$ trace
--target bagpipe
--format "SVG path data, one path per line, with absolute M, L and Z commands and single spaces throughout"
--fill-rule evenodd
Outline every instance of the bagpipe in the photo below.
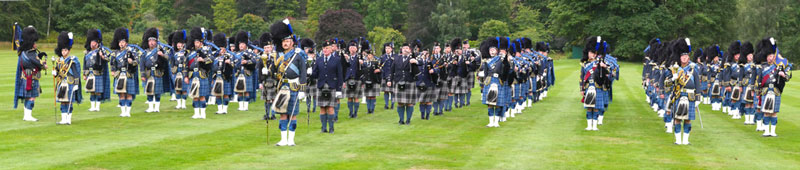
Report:
M 681 119 L 687 119 L 690 107 L 689 102 L 694 101 L 696 96 L 694 90 L 686 90 L 687 96 L 681 96 L 682 91 L 683 92 L 686 85 L 691 79 L 691 77 L 694 71 L 694 67 L 690 67 L 691 71 L 688 72 L 678 66 L 674 66 L 669 68 L 672 73 L 676 73 L 677 77 L 672 80 L 669 79 L 665 80 L 665 87 L 673 86 L 671 99 L 668 102 L 668 106 L 672 106 L 677 101 L 678 105 L 673 112 L 674 113 L 673 117 Z
M 128 72 L 131 66 L 131 64 L 126 60 L 130 59 L 134 61 L 132 62 L 137 62 L 141 51 L 141 47 L 134 45 L 128 45 L 125 50 L 120 52 L 117 57 L 118 58 L 122 57 L 122 61 L 117 61 L 122 63 L 118 63 L 120 67 L 118 78 L 115 85 L 115 93 L 127 93 Z M 137 70 L 135 68 L 131 70 Z M 133 76 L 136 77 L 135 73 Z

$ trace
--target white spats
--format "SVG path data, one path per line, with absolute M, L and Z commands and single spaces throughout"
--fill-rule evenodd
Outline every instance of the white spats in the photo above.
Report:
M 289 131 L 288 134 L 288 138 L 287 145 L 290 146 L 295 146 L 294 138 L 295 136 L 295 132 L 293 131 Z
M 673 133 L 673 128 L 674 126 L 672 122 L 667 122 L 665 123 L 666 133 Z
M 288 144 L 287 140 L 288 136 L 288 132 L 286 131 L 281 131 L 281 140 L 275 145 L 278 146 L 286 146 Z
M 584 129 L 588 131 L 592 130 L 592 128 L 593 120 L 591 119 L 587 119 L 587 127 Z
M 34 122 L 39 120 L 35 118 L 32 115 L 32 110 L 26 108 L 25 110 L 24 108 L 24 115 L 23 120 L 26 121 L 32 121 Z
M 682 145 L 688 145 L 690 144 L 689 139 L 690 133 L 683 133 Z
M 66 125 L 67 123 L 67 113 L 61 113 L 61 121 L 56 124 L 62 125 Z
M 771 136 L 772 132 L 771 134 L 770 128 L 771 130 L 770 126 L 772 125 L 765 125 L 763 126 L 764 132 L 762 135 L 762 136 L 767 137 Z
M 489 116 L 489 123 L 485 126 L 488 127 L 493 127 L 494 123 L 494 116 Z
M 590 130 L 594 131 L 598 131 L 599 129 L 597 128 L 598 122 L 598 120 L 592 120 L 592 129 Z
M 201 119 L 206 119 L 206 108 L 200 108 L 200 114 L 198 118 Z
M 145 111 L 146 113 L 150 113 L 154 112 L 154 103 L 152 102 L 147 102 L 148 107 Z
M 194 116 L 193 114 L 192 119 L 198 119 L 200 116 L 200 108 L 194 108 Z
M 598 121 L 597 119 L 598 123 L 596 124 L 601 125 L 603 124 L 603 120 L 604 116 L 603 115 L 599 115 L 598 117 Z
M 777 137 L 776 130 L 776 125 L 769 125 L 771 126 L 770 135 L 773 137 Z
M 154 112 L 160 112 L 160 102 L 155 102 L 154 105 Z
M 675 137 L 675 141 L 676 139 L 675 144 L 678 145 L 682 145 L 683 143 L 683 141 L 681 137 L 682 136 L 681 133 L 674 133 Z

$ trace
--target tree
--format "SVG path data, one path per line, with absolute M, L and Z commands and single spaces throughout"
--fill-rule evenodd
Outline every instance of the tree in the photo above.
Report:
M 510 35 L 509 30 L 509 26 L 505 22 L 497 20 L 490 20 L 482 24 L 482 25 L 479 32 L 478 40 L 483 40 L 489 37 L 496 37 L 494 36 L 506 37 Z
M 435 28 L 439 34 L 436 36 L 436 40 L 440 42 L 444 41 L 445 42 L 454 38 L 459 37 L 468 38 L 470 35 L 469 28 L 463 25 L 468 22 L 469 11 L 463 10 L 455 5 L 443 3 L 438 3 L 436 12 L 431 13 L 430 22 Z
M 429 18 L 436 7 L 436 3 L 434 1 L 426 0 L 410 0 L 407 7 L 408 12 L 408 16 L 406 25 L 407 27 L 405 34 L 409 40 L 420 39 L 423 43 L 435 41 L 437 33 L 437 28 L 432 27 L 432 24 L 430 24 Z
M 235 21 L 233 26 L 232 29 L 231 35 L 234 35 L 233 32 L 244 31 L 248 31 L 249 33 L 250 31 L 253 36 L 257 36 L 261 34 L 260 33 L 268 31 L 268 26 L 269 26 L 261 17 L 251 14 L 245 14 L 240 18 Z M 254 38 L 258 38 L 256 37 L 251 37 L 251 39 Z
M 549 39 L 548 31 L 545 28 L 543 23 L 539 22 L 538 18 L 540 13 L 536 10 L 533 10 L 529 7 L 522 5 L 518 5 L 516 13 L 514 18 L 512 19 L 512 23 L 514 27 L 514 33 L 512 33 L 512 37 L 526 37 L 531 39 L 534 41 L 545 41 Z
M 266 2 L 267 8 L 271 9 L 270 10 L 269 15 L 271 17 L 266 20 L 278 20 L 287 17 L 294 17 L 296 14 L 296 10 L 299 6 L 297 1 L 295 0 L 267 0 Z
M 239 13 L 236 17 L 240 17 L 246 14 L 251 14 L 259 16 L 263 18 L 267 18 L 269 15 L 269 8 L 266 8 L 266 1 L 264 0 L 236 0 L 236 8 Z
M 319 32 L 317 32 L 314 39 L 318 42 L 336 37 L 347 40 L 356 38 L 366 36 L 367 31 L 364 25 L 362 16 L 353 10 L 349 9 L 343 9 L 341 10 L 329 10 L 324 14 L 320 16 Z
M 43 28 L 46 28 L 47 21 L 46 2 L 44 7 L 39 7 L 36 5 L 41 5 L 40 2 L 32 1 L 16 1 L 12 2 L 8 1 L 6 2 L 0 2 L 0 7 L 4 14 L 0 16 L 0 23 L 6 24 L 0 30 L 0 38 L 3 41 L 11 41 L 13 29 L 9 29 L 9 25 L 18 22 L 22 26 L 33 25 L 43 36 L 44 30 Z
M 186 28 L 203 27 L 208 29 L 211 28 L 212 22 L 204 16 L 199 14 L 193 14 L 186 22 Z
M 470 29 L 471 34 L 472 32 L 471 38 L 479 37 L 479 28 L 486 22 L 490 20 L 498 20 L 507 23 L 509 22 L 512 10 L 512 0 L 465 0 L 467 7 L 470 11 L 476 11 L 470 13 L 469 17 L 470 21 L 467 25 Z
M 175 3 L 173 4 L 173 8 L 176 9 L 176 13 L 175 17 L 177 24 L 186 27 L 187 25 L 187 20 L 197 14 L 204 16 L 205 18 L 213 20 L 213 10 L 211 7 L 212 4 L 214 4 L 212 0 L 175 0 Z
M 216 28 L 221 32 L 230 32 L 233 25 L 233 18 L 236 18 L 238 14 L 237 10 L 233 7 L 236 5 L 234 0 L 213 0 L 216 4 L 212 7 L 214 11 L 214 23 L 217 27 Z
M 83 35 L 89 29 L 99 29 L 107 34 L 113 34 L 113 30 L 119 27 L 130 27 L 130 24 L 132 16 L 129 16 L 133 4 L 127 0 L 110 0 L 108 1 L 96 1 L 92 2 L 74 1 L 64 1 L 53 6 L 54 11 L 52 21 L 58 21 L 54 23 L 55 30 L 64 30 L 76 32 L 76 34 Z M 43 27 L 38 27 L 41 32 Z
M 327 0 L 307 0 L 306 12 L 307 16 L 309 22 L 307 27 L 307 32 L 312 34 L 308 36 L 316 37 L 316 33 L 319 26 L 319 17 L 327 11 L 330 10 L 334 10 L 338 9 L 336 2 Z
M 406 2 L 402 0 L 375 0 L 367 4 L 366 15 L 365 13 L 364 22 L 368 30 L 371 30 L 375 27 L 387 27 L 391 28 L 398 29 L 402 28 L 403 24 L 406 19 Z
M 390 28 L 379 27 L 375 27 L 373 30 L 368 33 L 368 39 L 373 43 L 373 47 L 375 52 L 383 51 L 382 46 L 384 43 L 391 42 L 401 43 L 406 41 L 405 37 L 400 31 Z

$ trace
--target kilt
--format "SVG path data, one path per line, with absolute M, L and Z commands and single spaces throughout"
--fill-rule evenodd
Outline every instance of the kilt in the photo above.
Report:
M 335 95 L 335 90 L 331 90 L 332 96 L 328 99 L 322 97 L 322 89 L 319 89 L 316 93 L 317 99 L 316 97 L 317 106 L 322 107 L 333 107 L 337 105 L 339 101 L 338 100 L 334 95 Z
M 316 85 L 316 83 L 310 84 L 312 83 L 310 83 L 306 85 L 306 90 L 305 90 L 307 95 L 310 96 L 316 96 L 318 89 Z
M 364 96 L 369 97 L 375 97 L 380 95 L 381 88 L 377 86 L 379 85 L 377 84 L 373 84 L 373 87 L 369 89 L 366 88 L 366 84 L 363 85 Z
M 467 83 L 467 84 L 470 88 L 470 90 L 473 86 L 474 88 L 475 82 L 475 75 L 476 75 L 474 71 L 470 71 L 472 72 L 468 72 Z
M 442 86 L 436 88 L 436 91 L 438 91 L 438 100 L 446 100 L 448 99 L 448 95 L 450 90 L 449 86 L 447 82 L 444 82 Z
M 601 88 L 597 87 L 599 88 L 596 88 L 596 99 L 595 107 L 592 109 L 597 109 L 603 111 L 605 110 L 605 105 L 608 103 L 607 92 Z M 584 107 L 584 108 L 589 109 L 591 108 Z
M 473 81 L 472 78 L 468 76 L 469 77 L 463 77 L 461 78 L 460 91 L 458 91 L 455 93 L 462 94 L 469 93 L 471 88 L 475 85 L 473 84 L 470 84 L 471 79 L 474 84 L 474 79 Z
M 393 92 L 394 90 L 394 88 L 393 87 L 389 87 L 387 83 L 388 83 L 388 81 L 384 79 L 382 79 L 381 84 L 381 90 L 385 92 Z
M 189 79 L 189 86 L 191 86 L 191 84 L 194 78 L 198 78 L 200 86 L 199 87 L 199 96 L 203 97 L 204 96 L 210 96 L 210 89 L 211 91 L 210 83 L 208 79 L 209 78 L 202 79 L 204 78 L 200 78 L 198 73 L 194 74 L 193 73 L 193 77 Z M 188 89 L 184 89 L 188 92 L 190 92 L 190 88 Z
M 151 77 L 154 78 L 154 94 L 157 95 L 161 95 L 163 92 L 164 94 L 163 85 L 163 78 L 159 77 Z M 143 89 L 146 88 L 147 82 L 146 80 L 143 84 L 142 82 Z
M 775 103 L 773 113 L 778 113 L 780 112 L 781 96 L 776 94 L 775 97 Z M 765 98 L 766 100 L 766 95 L 761 95 L 760 100 L 758 106 L 753 106 L 756 107 L 761 108 L 761 104 L 762 106 Z M 760 112 L 760 109 L 759 110 Z
M 355 80 L 355 89 L 350 89 L 347 81 L 345 81 L 345 88 L 343 89 L 345 98 L 359 98 L 364 95 L 363 94 L 364 90 L 362 89 L 361 88 L 361 82 L 357 80 Z
M 455 94 L 460 92 L 461 90 L 460 86 L 461 82 L 462 82 L 461 77 L 456 76 L 451 78 L 448 85 L 449 85 L 450 89 L 449 88 L 449 93 L 451 93 Z
M 416 97 L 417 89 L 415 86 L 415 83 L 411 82 L 406 82 L 406 89 L 405 89 L 401 91 L 399 88 L 399 82 L 398 85 L 394 85 L 394 92 L 393 101 L 398 102 L 396 103 L 412 104 L 417 102 L 418 98 Z
M 229 80 L 223 80 L 223 87 L 224 89 L 223 94 L 226 95 L 232 95 L 234 94 L 233 87 L 233 82 Z
M 425 103 L 429 102 L 433 102 L 437 101 L 438 97 L 437 98 L 438 92 L 435 87 L 429 86 L 424 92 L 420 91 L 418 91 L 419 93 L 419 102 L 421 103 L 425 102 Z
M 108 76 L 104 75 L 99 75 L 95 74 L 95 87 L 94 85 L 95 91 L 96 93 L 100 93 L 104 91 L 106 88 L 110 88 L 103 85 L 107 80 L 108 82 Z
M 275 96 L 276 96 L 277 92 L 275 88 L 265 88 L 263 89 L 262 90 L 262 96 L 261 98 L 266 101 L 269 101 L 274 100 Z
M 513 98 L 515 101 L 519 101 L 524 95 L 523 91 L 523 87 L 522 84 L 515 84 L 514 86 L 513 84 L 514 90 L 514 94 Z
M 138 81 L 137 80 L 131 77 L 128 77 L 126 81 L 126 94 L 133 95 L 137 95 L 139 90 L 139 88 L 136 81 Z M 115 86 L 116 84 L 116 82 L 119 81 L 119 80 L 118 76 L 114 82 Z
M 506 85 L 500 85 L 498 88 L 498 94 L 497 105 L 495 106 L 505 106 L 511 103 L 512 88 L 510 86 Z M 488 84 L 483 88 L 481 100 L 483 104 L 487 104 L 487 100 L 486 98 L 489 91 L 489 84 Z M 499 80 L 495 78 L 493 78 L 490 84 L 495 83 L 499 84 Z
M 298 100 L 298 91 L 289 91 L 290 95 L 288 103 L 287 112 L 285 113 L 279 113 L 277 114 L 293 116 L 299 115 L 300 107 L 300 103 L 299 105 L 300 100 Z M 284 85 L 288 86 L 287 82 L 286 84 L 285 82 Z
M 32 90 L 25 90 L 26 85 L 26 81 L 23 77 L 23 79 L 19 80 L 16 81 L 17 85 L 15 86 L 20 87 L 16 92 L 16 96 L 22 98 L 24 98 L 39 97 L 40 93 L 39 91 L 40 87 L 39 80 L 32 80 L 31 89 Z
M 257 88 L 253 85 L 257 85 L 259 84 L 254 82 L 256 82 L 256 77 L 251 75 L 249 76 L 245 75 L 246 88 L 245 91 L 251 93 L 255 92 Z M 237 77 L 234 77 L 234 81 L 236 78 Z
M 697 109 L 695 104 L 697 104 L 694 102 L 700 102 L 696 100 L 697 101 L 689 101 L 688 107 L 688 120 L 695 120 L 696 111 Z M 678 106 L 679 102 L 675 101 L 677 102 L 673 102 L 673 104 L 671 107 L 672 112 L 676 111 Z M 685 96 L 688 94 L 686 93 L 681 93 L 681 96 Z M 672 113 L 673 117 L 673 118 L 677 115 L 673 114 Z
M 70 84 L 69 87 L 68 95 L 73 103 L 79 103 L 81 102 L 79 98 L 79 96 L 75 96 L 80 94 L 75 94 L 75 92 L 80 92 L 80 89 L 78 88 L 82 88 L 79 85 L 75 84 Z

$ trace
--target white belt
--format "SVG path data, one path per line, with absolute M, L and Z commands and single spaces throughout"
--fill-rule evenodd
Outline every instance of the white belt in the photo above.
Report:
M 299 84 L 299 78 L 296 78 L 292 79 L 288 79 L 287 82 L 291 84 L 294 83 L 295 84 Z

